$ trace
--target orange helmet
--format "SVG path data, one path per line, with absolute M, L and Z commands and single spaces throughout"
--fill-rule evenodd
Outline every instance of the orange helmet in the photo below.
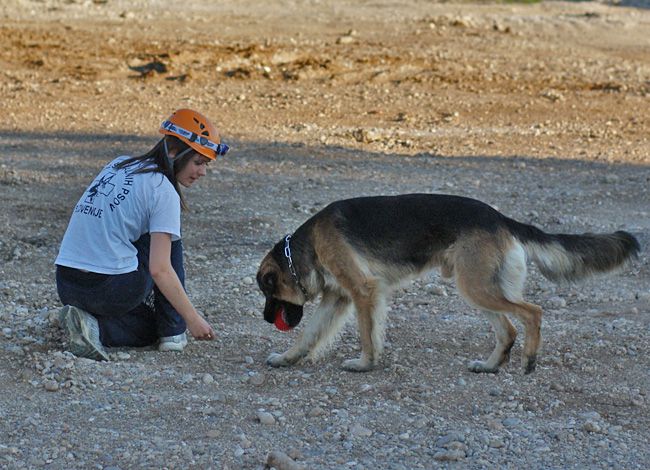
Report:
M 188 109 L 179 109 L 172 114 L 167 120 L 162 123 L 159 132 L 166 135 L 171 135 L 178 138 L 186 143 L 196 151 L 202 155 L 212 160 L 216 159 L 217 155 L 224 155 L 228 152 L 229 148 L 226 144 L 221 143 L 220 136 L 215 126 L 203 115 L 195 111 Z

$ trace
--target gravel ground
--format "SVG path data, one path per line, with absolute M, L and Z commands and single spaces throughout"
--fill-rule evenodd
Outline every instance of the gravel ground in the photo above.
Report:
M 635 8 L 597 3 L 489 4 L 402 2 L 225 1 L 213 6 L 190 2 L 10 0 L 0 16 L 0 89 L 4 114 L 0 135 L 0 468 L 195 468 L 238 469 L 599 468 L 645 469 L 650 461 L 649 365 L 650 341 L 650 182 L 648 130 L 650 126 L 650 11 L 638 2 Z M 396 291 L 390 304 L 385 355 L 378 370 L 361 374 L 343 372 L 340 363 L 360 352 L 356 328 L 351 322 L 322 361 L 274 370 L 264 364 L 269 353 L 286 350 L 299 332 L 281 333 L 262 320 L 263 298 L 253 281 L 260 259 L 277 240 L 330 202 L 347 196 L 436 191 L 479 198 L 510 216 L 554 232 L 631 231 L 644 247 L 639 259 L 619 273 L 576 285 L 552 285 L 531 265 L 525 296 L 543 307 L 542 346 L 536 373 L 524 376 L 519 365 L 521 337 L 513 348 L 513 362 L 496 375 L 471 374 L 465 364 L 490 353 L 494 341 L 488 322 L 435 273 Z M 232 149 L 187 196 L 192 210 L 183 217 L 188 293 L 219 334 L 213 343 L 191 341 L 182 355 L 149 349 L 113 349 L 108 364 L 71 356 L 55 316 L 59 308 L 52 265 L 73 204 L 103 163 L 121 153 L 146 151 L 155 141 L 158 122 L 178 106 L 193 106 L 215 118 Z

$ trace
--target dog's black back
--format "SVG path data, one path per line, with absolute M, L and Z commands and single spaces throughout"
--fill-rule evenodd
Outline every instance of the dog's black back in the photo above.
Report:
M 450 195 L 422 194 L 409 194 L 398 196 L 385 196 L 363 197 L 337 201 L 326 207 L 321 213 L 321 217 L 332 217 L 335 225 L 355 249 L 370 255 L 380 256 L 384 261 L 400 264 L 410 264 L 418 266 L 426 264 L 433 254 L 452 244 L 460 234 L 476 229 L 492 233 L 505 225 L 505 217 L 485 203 L 469 198 Z

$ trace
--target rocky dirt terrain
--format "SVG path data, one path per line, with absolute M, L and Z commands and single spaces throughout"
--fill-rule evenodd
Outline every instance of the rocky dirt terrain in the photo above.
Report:
M 487 3 L 367 0 L 303 1 L 5 0 L 0 15 L 0 454 L 0 468 L 393 469 L 442 468 L 647 468 L 649 463 L 650 267 L 646 246 L 650 243 L 650 10 L 647 3 Z M 469 373 L 467 361 L 486 356 L 494 345 L 489 323 L 434 273 L 396 292 L 390 305 L 385 357 L 377 370 L 359 375 L 341 371 L 340 362 L 359 353 L 355 324 L 351 322 L 323 360 L 277 371 L 264 364 L 269 353 L 286 350 L 300 332 L 281 333 L 262 320 L 263 299 L 253 281 L 259 261 L 273 244 L 329 202 L 346 196 L 435 191 L 480 198 L 514 218 L 557 232 L 632 231 L 644 247 L 639 259 L 620 273 L 575 285 L 554 286 L 531 265 L 526 296 L 544 308 L 543 344 L 536 373 L 524 376 L 519 365 L 521 340 L 514 346 L 512 363 L 495 376 Z M 183 354 L 160 353 L 152 349 L 111 350 L 111 362 L 99 363 L 70 355 L 55 316 L 59 308 L 52 265 L 74 203 L 102 165 L 119 154 L 144 152 L 156 141 L 158 124 L 178 107 L 193 107 L 214 119 L 232 149 L 187 196 L 192 210 L 183 216 L 188 293 L 219 334 L 213 343 L 191 341 Z

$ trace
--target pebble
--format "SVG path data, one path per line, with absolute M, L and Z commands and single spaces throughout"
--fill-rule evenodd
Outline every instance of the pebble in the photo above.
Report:
M 590 421 L 586 421 L 583 425 L 583 429 L 588 432 L 596 433 L 600 433 L 602 429 L 596 422 L 589 420 Z
M 579 415 L 582 419 L 589 420 L 597 421 L 602 419 L 602 416 L 596 411 L 587 411 L 589 412 L 584 412 Z
M 246 436 L 247 435 L 243 434 L 240 437 L 240 445 L 243 449 L 247 449 L 251 448 L 253 444 L 252 443 Z
M 507 428 L 510 428 L 518 426 L 522 423 L 521 422 L 518 418 L 506 418 L 502 420 L 502 424 Z
M 204 373 L 202 379 L 203 383 L 207 384 L 211 384 L 215 381 L 212 375 L 208 373 Z
M 276 423 L 276 419 L 275 418 L 271 413 L 263 411 L 258 411 L 257 416 L 258 421 L 262 424 L 267 425 L 272 425 Z
M 266 375 L 261 373 L 256 373 L 250 377 L 249 382 L 253 385 L 258 386 L 263 385 L 266 381 Z
M 436 285 L 437 284 L 432 284 L 428 286 L 427 287 L 427 291 L 433 295 L 446 297 L 448 295 L 447 291 L 444 286 Z
M 434 454 L 433 459 L 439 461 L 458 461 L 464 459 L 466 456 L 465 452 L 460 450 L 446 450 L 442 451 L 439 451 Z
M 266 462 L 266 466 L 269 468 L 274 468 L 277 470 L 306 470 L 306 467 L 294 461 L 293 459 L 283 452 L 279 451 L 272 451 L 267 455 Z
M 488 443 L 489 447 L 494 448 L 501 448 L 505 446 L 505 444 L 501 439 L 495 438 L 494 439 L 490 439 Z
M 307 413 L 308 418 L 309 417 L 317 417 L 325 415 L 326 413 L 324 409 L 318 406 L 317 406 L 313 408 Z
M 45 381 L 44 386 L 45 390 L 52 392 L 60 390 L 59 389 L 59 384 L 57 381 L 53 380 L 49 380 Z
M 350 429 L 350 434 L 354 437 L 368 437 L 372 436 L 373 432 L 373 431 L 363 426 L 358 424 L 354 424 Z
M 549 298 L 546 303 L 551 308 L 563 308 L 567 306 L 567 303 L 565 299 L 559 296 L 554 296 L 550 298 Z

